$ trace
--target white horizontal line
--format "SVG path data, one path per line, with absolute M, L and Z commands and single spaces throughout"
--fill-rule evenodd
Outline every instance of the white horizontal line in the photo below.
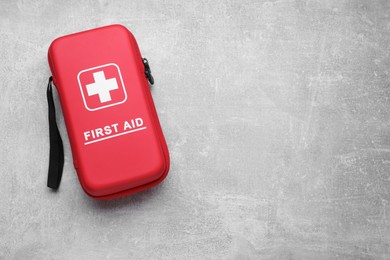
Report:
M 116 137 L 127 134 L 142 130 L 145 130 L 146 128 L 147 127 L 143 127 L 139 128 L 131 130 L 124 132 L 109 136 L 95 140 L 83 143 L 85 144 L 83 145 L 86 145 L 94 143 L 108 139 Z

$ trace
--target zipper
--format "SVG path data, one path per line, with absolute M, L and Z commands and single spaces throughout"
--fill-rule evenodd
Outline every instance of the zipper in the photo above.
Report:
M 148 60 L 146 58 L 142 58 L 142 59 L 144 66 L 144 70 L 145 68 L 144 72 L 146 77 L 151 85 L 155 84 L 154 83 L 154 79 L 151 73 L 151 71 Z

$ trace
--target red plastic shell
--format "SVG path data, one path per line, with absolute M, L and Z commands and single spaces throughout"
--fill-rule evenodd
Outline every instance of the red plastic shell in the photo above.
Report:
M 161 182 L 167 175 L 170 163 L 168 150 L 154 105 L 147 80 L 144 73 L 144 66 L 140 52 L 134 36 L 124 27 L 120 25 L 112 25 L 61 37 L 53 41 L 49 49 L 48 58 L 54 84 L 58 92 L 72 151 L 74 166 L 77 172 L 80 183 L 86 193 L 95 199 L 110 199 L 141 191 L 154 186 Z

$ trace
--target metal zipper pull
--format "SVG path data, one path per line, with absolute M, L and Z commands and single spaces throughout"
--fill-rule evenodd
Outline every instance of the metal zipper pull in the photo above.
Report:
M 145 58 L 142 59 L 145 69 L 145 75 L 151 85 L 155 84 L 154 83 L 154 79 L 151 73 L 151 70 L 147 59 Z

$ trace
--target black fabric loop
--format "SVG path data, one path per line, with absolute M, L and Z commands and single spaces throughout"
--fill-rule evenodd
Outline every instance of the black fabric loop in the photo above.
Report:
M 64 160 L 64 155 L 63 144 L 57 125 L 56 120 L 55 109 L 52 91 L 52 77 L 50 77 L 47 88 L 48 113 L 49 123 L 50 147 L 49 165 L 47 185 L 48 187 L 57 190 L 60 184 L 63 170 Z

